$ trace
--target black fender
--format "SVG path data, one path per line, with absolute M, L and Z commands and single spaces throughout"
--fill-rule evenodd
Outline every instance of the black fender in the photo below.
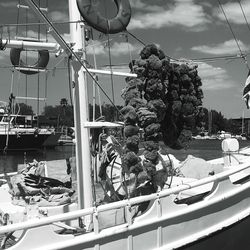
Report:
M 126 28 L 129 23 L 131 16 L 131 7 L 129 1 L 130 0 L 114 0 L 115 3 L 117 7 L 117 13 L 115 17 L 111 19 L 108 19 L 102 16 L 101 15 L 97 9 L 97 6 L 93 3 L 97 1 L 91 0 L 77 0 L 77 5 L 80 13 L 82 17 L 87 23 L 89 25 L 101 32 L 107 34 L 113 34 L 121 32 L 126 30 Z
M 38 60 L 32 65 L 27 65 L 20 59 L 20 55 L 23 50 L 23 48 L 11 48 L 10 53 L 10 59 L 12 64 L 17 67 L 27 67 L 37 69 L 45 69 L 49 61 L 49 51 L 47 50 L 39 50 L 38 53 Z M 36 74 L 40 71 L 38 71 L 20 70 L 20 72 L 25 74 L 30 75 Z

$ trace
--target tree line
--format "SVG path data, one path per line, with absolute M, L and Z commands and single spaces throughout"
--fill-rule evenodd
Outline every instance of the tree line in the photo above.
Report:
M 241 133 L 241 128 L 238 122 L 234 120 L 225 118 L 223 114 L 219 111 L 215 110 L 209 110 L 206 108 L 204 108 L 203 130 L 208 131 L 212 134 L 215 134 L 219 131 L 227 131 L 232 133 L 237 134 Z M 43 111 L 42 111 L 41 115 L 45 117 L 50 121 L 53 126 L 63 126 L 74 127 L 74 117 L 73 106 L 69 104 L 66 98 L 62 98 L 58 105 L 53 106 L 51 105 L 45 106 Z M 104 103 L 101 107 L 96 104 L 94 108 L 92 104 L 89 104 L 89 120 L 92 121 L 98 119 L 103 119 L 106 121 L 114 122 L 115 121 L 123 121 L 119 114 L 119 110 L 124 106 L 118 105 L 115 107 L 110 104 Z M 17 105 L 15 110 L 19 110 L 19 115 L 34 115 L 32 107 L 24 103 L 19 103 L 17 108 Z M 194 134 L 198 133 L 201 131 L 193 129 Z M 95 114 L 95 119 L 93 119 L 93 114 Z
M 73 106 L 69 104 L 66 98 L 62 98 L 59 104 L 54 106 L 50 105 L 45 106 L 39 117 L 40 121 L 41 122 L 45 120 L 50 124 L 48 125 L 53 125 L 54 127 L 59 126 L 59 127 L 63 126 L 74 127 L 74 115 Z M 124 106 L 117 105 L 115 108 L 113 105 L 104 103 L 101 107 L 96 104 L 94 108 L 92 104 L 89 104 L 89 120 L 91 121 L 99 119 L 103 119 L 103 120 L 112 122 L 121 120 L 119 113 L 119 110 Z M 31 115 L 36 116 L 31 106 L 24 103 L 19 103 L 15 105 L 15 111 L 20 115 Z M 95 114 L 95 118 L 93 120 L 93 113 Z

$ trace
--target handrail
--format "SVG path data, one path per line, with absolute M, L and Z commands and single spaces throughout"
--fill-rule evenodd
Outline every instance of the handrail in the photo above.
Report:
M 102 205 L 98 207 L 93 207 L 70 212 L 39 219 L 33 219 L 32 221 L 28 221 L 17 223 L 10 225 L 0 227 L 0 234 L 19 230 L 23 230 L 27 229 L 46 225 L 50 223 L 74 219 L 88 215 L 92 215 L 97 212 L 97 213 L 107 211 L 113 209 L 129 206 L 130 207 L 139 203 L 148 201 L 153 200 L 181 192 L 190 189 L 210 183 L 228 178 L 230 176 L 246 169 L 250 167 L 250 163 L 243 163 L 239 168 L 227 170 L 221 173 L 199 180 L 186 184 L 182 184 L 179 186 L 161 191 L 161 192 L 148 195 L 131 198 L 130 200 L 124 200 L 113 203 Z
M 41 50 L 46 49 L 50 51 L 56 51 L 60 49 L 60 45 L 56 43 L 48 42 L 47 42 L 27 41 L 2 39 L 3 40 L 1 40 L 3 44 L 7 44 L 4 46 L 7 48 L 21 48 L 25 49 L 34 50 L 40 49 Z
M 11 172 L 4 174 L 0 174 L 0 178 L 3 178 L 7 176 L 13 176 L 17 174 L 17 172 Z

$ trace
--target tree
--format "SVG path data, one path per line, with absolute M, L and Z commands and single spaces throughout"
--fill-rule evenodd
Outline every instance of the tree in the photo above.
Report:
M 30 106 L 24 103 L 16 103 L 15 106 L 15 112 L 19 114 L 20 115 L 33 115 L 34 113 L 32 107 L 33 106 Z
M 105 121 L 114 122 L 119 120 L 119 117 L 118 110 L 121 110 L 122 108 L 122 106 L 116 105 L 116 107 L 110 104 L 103 104 L 102 107 L 102 116 L 104 116 Z M 95 120 L 101 116 L 100 111 L 99 105 L 96 104 L 95 107 L 95 117 L 93 120 L 93 105 L 91 104 L 89 104 L 89 115 L 90 121 Z
M 61 98 L 60 103 L 61 106 L 64 107 L 68 105 L 68 100 L 65 98 Z
M 41 114 L 49 118 L 57 118 L 57 125 L 60 126 L 66 126 L 73 127 L 74 125 L 73 107 L 70 105 L 68 105 L 63 108 L 63 113 L 62 111 L 62 107 L 61 105 L 58 105 L 54 106 L 48 106 L 44 107 L 44 111 Z

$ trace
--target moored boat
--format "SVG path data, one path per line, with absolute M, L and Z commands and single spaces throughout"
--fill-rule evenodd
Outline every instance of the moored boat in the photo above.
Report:
M 23 124 L 16 124 L 16 120 L 20 119 L 21 121 L 25 120 L 27 116 L 15 115 L 3 115 L 0 124 L 0 150 L 37 150 L 42 148 L 45 141 L 50 137 L 53 132 L 47 129 L 34 128 L 30 125 L 27 125 L 25 121 Z

